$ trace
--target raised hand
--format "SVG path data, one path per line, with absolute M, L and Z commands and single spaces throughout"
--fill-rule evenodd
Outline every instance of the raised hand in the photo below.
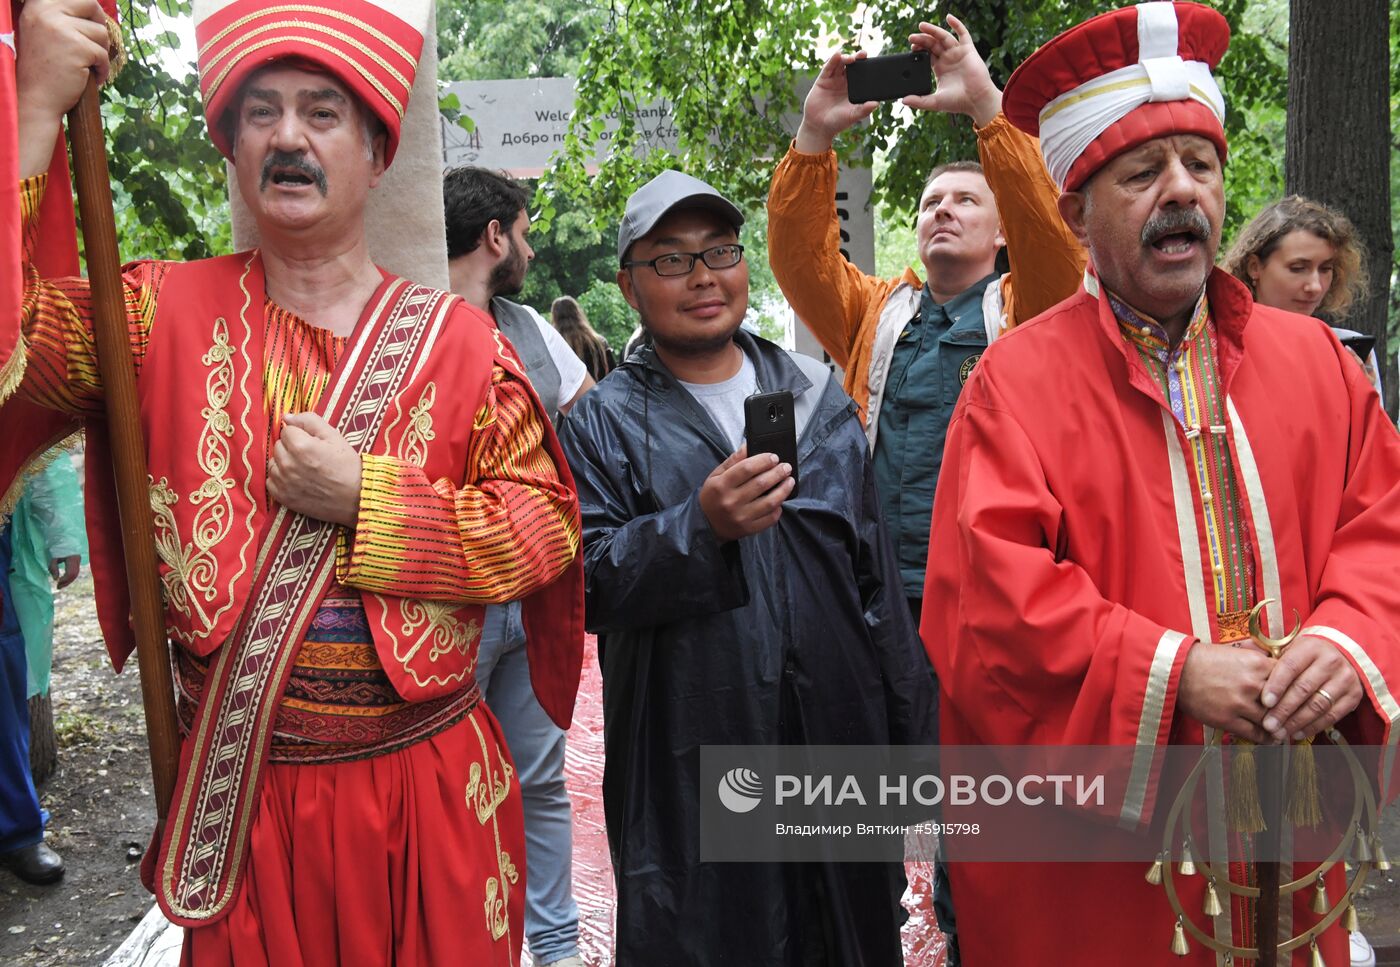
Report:
M 920 22 L 919 33 L 910 35 L 910 43 L 915 48 L 929 51 L 937 86 L 933 94 L 906 96 L 901 102 L 915 109 L 968 115 L 979 128 L 992 121 L 1001 110 L 1001 90 L 992 82 L 985 63 L 975 47 L 970 33 L 961 21 L 949 14 L 947 21 L 955 33 L 928 22 Z
M 109 72 L 109 40 L 105 15 L 98 0 L 30 0 L 19 9 L 16 72 L 21 177 L 29 177 L 46 172 L 63 115 L 78 102 L 93 72 L 101 83 Z
M 838 134 L 868 117 L 878 106 L 878 101 L 859 104 L 848 103 L 847 65 L 866 56 L 864 52 L 848 55 L 837 52 L 827 60 L 804 101 L 803 116 L 795 141 L 796 150 L 814 155 L 829 150 Z

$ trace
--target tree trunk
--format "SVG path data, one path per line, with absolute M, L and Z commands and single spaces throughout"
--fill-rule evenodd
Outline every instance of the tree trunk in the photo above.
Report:
M 1387 0 L 1293 0 L 1290 4 L 1288 91 L 1285 170 L 1287 191 L 1312 198 L 1342 211 L 1351 219 L 1369 252 L 1370 297 L 1354 306 L 1344 325 L 1376 336 L 1389 413 L 1395 417 L 1397 400 L 1396 364 L 1386 338 L 1393 241 L 1390 219 L 1389 140 L 1389 29 Z
M 58 753 L 50 693 L 32 697 L 29 702 L 30 724 L 30 759 L 31 773 L 36 784 L 43 782 L 52 774 L 57 765 Z

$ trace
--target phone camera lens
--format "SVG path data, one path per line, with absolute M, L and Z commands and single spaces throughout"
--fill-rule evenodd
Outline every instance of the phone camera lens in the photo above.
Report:
M 770 422 L 777 422 L 778 418 L 778 409 L 777 404 L 769 404 L 768 411 L 768 418 Z

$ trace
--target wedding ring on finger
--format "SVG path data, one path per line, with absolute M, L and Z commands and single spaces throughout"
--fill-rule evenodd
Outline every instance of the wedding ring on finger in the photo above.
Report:
M 1335 701 L 1332 695 L 1322 687 L 1316 688 L 1316 693 L 1325 699 L 1329 708 L 1330 708 L 1334 705 Z

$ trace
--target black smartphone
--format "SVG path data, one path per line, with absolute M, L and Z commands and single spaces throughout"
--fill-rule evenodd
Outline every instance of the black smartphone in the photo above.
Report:
M 927 95 L 934 89 L 929 52 L 921 50 L 858 60 L 847 65 L 848 101 L 857 104 L 873 101 L 893 101 L 908 95 Z
M 795 495 L 798 481 L 797 445 L 793 395 L 789 390 L 756 394 L 745 400 L 745 433 L 749 456 L 765 453 L 772 453 L 791 466 Z
M 1357 334 L 1339 335 L 1339 341 L 1345 346 L 1353 350 L 1363 361 L 1367 360 L 1374 349 L 1376 341 L 1375 335 Z

